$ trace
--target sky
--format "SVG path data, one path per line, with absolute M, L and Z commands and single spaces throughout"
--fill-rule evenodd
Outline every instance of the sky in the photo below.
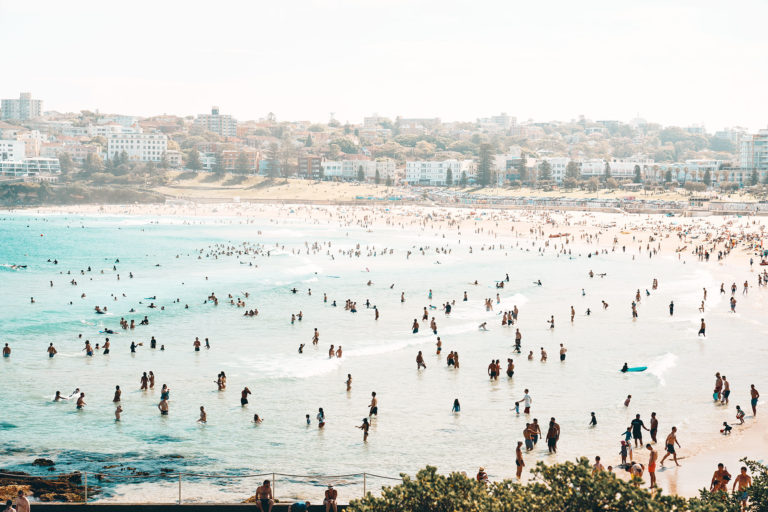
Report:
M 0 98 L 14 98 L 23 90 L 44 101 L 43 110 L 76 111 L 85 109 L 144 116 L 160 114 L 192 115 L 208 112 L 213 104 L 240 120 L 264 118 L 271 111 L 281 120 L 329 121 L 331 111 L 340 122 L 358 123 L 373 113 L 389 117 L 439 117 L 445 121 L 468 121 L 505 112 L 523 121 L 571 120 L 576 118 L 629 120 L 637 116 L 666 125 L 704 124 L 709 131 L 738 125 L 754 130 L 768 126 L 768 29 L 768 0 L 695 1 L 681 0 L 542 0 L 521 2 L 517 0 L 208 0 L 134 0 L 123 2 L 80 0 L 0 0 L 0 47 L 4 58 L 0 72 Z

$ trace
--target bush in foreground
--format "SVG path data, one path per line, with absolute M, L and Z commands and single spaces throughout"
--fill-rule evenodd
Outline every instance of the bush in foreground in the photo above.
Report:
M 691 499 L 650 492 L 607 472 L 600 472 L 593 476 L 588 460 L 583 458 L 575 462 L 549 465 L 539 462 L 532 471 L 534 478 L 526 485 L 510 479 L 485 485 L 460 473 L 440 475 L 435 467 L 428 466 L 417 473 L 414 479 L 402 474 L 403 483 L 382 489 L 381 497 L 368 496 L 351 502 L 349 510 L 356 512 L 501 512 L 516 511 L 525 512 L 574 511 L 639 512 L 732 512 L 739 511 L 739 504 L 734 496 L 702 491 L 700 497 Z M 768 508 L 766 492 L 768 488 L 768 468 L 747 460 L 754 482 L 750 492 L 750 504 L 747 510 L 751 512 L 765 512 Z

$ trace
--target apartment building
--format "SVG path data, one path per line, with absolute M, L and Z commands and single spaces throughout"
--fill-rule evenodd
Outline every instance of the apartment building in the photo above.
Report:
M 120 134 L 110 134 L 107 138 L 108 145 L 107 150 L 107 159 L 111 159 L 125 151 L 130 160 L 148 162 L 159 162 L 167 151 L 167 147 L 168 139 L 166 135 L 159 133 L 124 133 Z
M 42 112 L 42 100 L 32 99 L 30 92 L 22 92 L 18 99 L 4 99 L 0 100 L 0 119 L 5 120 L 10 120 L 23 121 L 32 119 L 41 116 Z
M 237 137 L 237 120 L 230 115 L 224 115 L 220 114 L 219 107 L 213 106 L 211 110 L 211 114 L 202 114 L 198 115 L 193 124 L 205 130 L 215 133 L 223 137 Z

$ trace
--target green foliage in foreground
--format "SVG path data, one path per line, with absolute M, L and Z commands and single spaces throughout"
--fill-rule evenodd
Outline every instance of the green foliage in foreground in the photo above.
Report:
M 702 490 L 700 497 L 690 499 L 650 492 L 605 471 L 594 475 L 587 459 L 583 458 L 575 462 L 549 465 L 539 462 L 532 471 L 534 478 L 525 485 L 510 479 L 485 485 L 460 473 L 438 474 L 435 467 L 428 466 L 417 473 L 414 479 L 402 473 L 402 483 L 392 487 L 384 487 L 380 498 L 369 494 L 364 498 L 350 502 L 349 510 L 356 512 L 502 512 L 515 511 L 526 512 L 573 511 L 642 512 L 737 512 L 740 506 L 734 495 L 714 494 Z M 768 467 L 747 461 L 754 482 L 750 492 L 750 503 L 747 510 L 751 512 L 764 512 L 768 510 Z

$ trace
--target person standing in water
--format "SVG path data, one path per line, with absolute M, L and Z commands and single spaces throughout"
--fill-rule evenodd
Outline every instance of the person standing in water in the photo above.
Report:
M 756 416 L 756 409 L 759 397 L 760 396 L 754 385 L 755 384 L 751 384 L 750 390 L 751 400 L 751 405 L 753 413 L 753 416 Z
M 363 438 L 364 442 L 368 442 L 367 441 L 370 425 L 368 419 L 369 418 L 363 418 L 362 423 L 362 425 L 357 427 L 358 428 L 362 430 L 363 430 L 364 434 Z
M 516 461 L 515 459 L 516 467 L 516 479 L 520 480 L 525 463 L 524 462 L 523 455 L 521 447 L 524 443 L 519 441 L 518 440 L 516 450 Z
M 204 406 L 200 406 L 200 415 L 198 420 L 196 421 L 199 423 L 207 423 L 207 414 L 204 408 Z
M 457 397 L 454 401 L 451 412 L 455 414 L 460 412 L 460 405 L 459 400 Z
M 423 358 L 422 351 L 418 351 L 418 353 L 416 358 L 417 366 L 417 370 L 419 370 L 423 367 L 425 369 L 427 368 Z
M 371 393 L 371 398 L 372 396 L 369 406 L 369 417 L 376 416 L 377 416 L 378 412 L 376 393 L 375 391 Z

